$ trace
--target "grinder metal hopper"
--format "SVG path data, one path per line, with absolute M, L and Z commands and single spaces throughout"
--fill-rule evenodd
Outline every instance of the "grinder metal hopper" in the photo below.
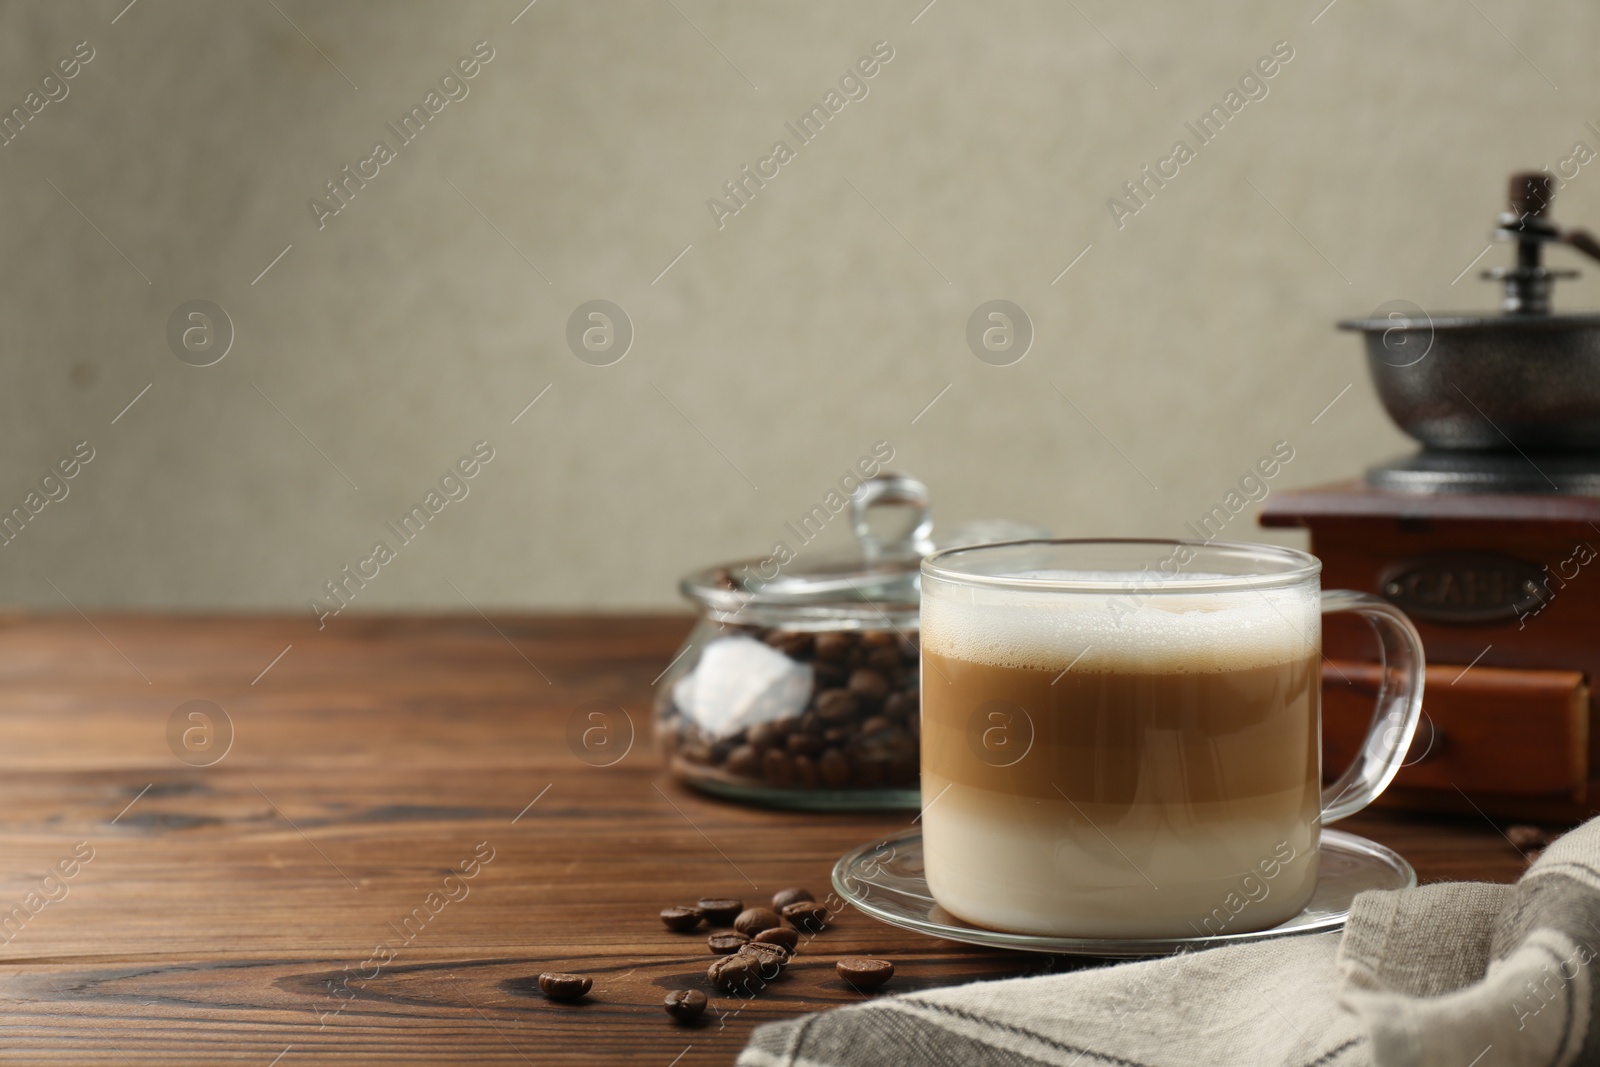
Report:
M 1600 260 L 1600 241 L 1586 231 L 1558 226 L 1548 216 L 1555 183 L 1546 173 L 1520 173 L 1510 179 L 1509 209 L 1498 216 L 1493 237 L 1516 246 L 1516 265 L 1486 270 L 1482 276 L 1504 283 L 1501 314 L 1433 313 L 1399 300 L 1383 306 L 1371 318 L 1339 322 L 1340 328 L 1363 332 L 1370 372 L 1386 412 L 1404 432 L 1426 446 L 1420 454 L 1371 469 L 1367 481 L 1376 487 L 1418 491 L 1562 492 L 1600 495 L 1600 314 L 1555 314 L 1550 309 L 1552 282 L 1577 272 L 1547 268 L 1542 261 L 1545 245 L 1560 244 Z

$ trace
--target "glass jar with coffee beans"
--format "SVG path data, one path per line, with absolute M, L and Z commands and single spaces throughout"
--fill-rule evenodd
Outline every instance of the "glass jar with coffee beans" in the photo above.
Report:
M 808 551 L 797 536 L 768 557 L 709 568 L 686 577 L 681 590 L 700 610 L 689 640 L 659 684 L 656 706 L 657 736 L 676 777 L 704 791 L 770 806 L 817 809 L 915 809 L 919 800 L 920 699 L 918 627 L 920 557 L 933 547 L 926 487 L 904 475 L 881 474 L 859 483 L 848 503 L 860 551 L 845 555 Z M 880 532 L 888 517 L 899 517 L 899 530 Z M 814 518 L 802 531 L 817 537 Z M 822 504 L 811 515 L 829 513 Z
M 906 474 L 876 473 L 863 466 L 864 481 L 848 476 L 801 519 L 783 525 L 784 537 L 768 556 L 706 569 L 684 578 L 680 589 L 700 609 L 697 625 L 659 683 L 656 704 L 657 735 L 672 771 L 680 780 L 708 792 L 769 806 L 831 810 L 914 809 L 919 805 L 920 726 L 919 573 L 921 557 L 935 549 L 1049 536 L 1041 527 L 1003 520 L 964 523 L 934 535 L 927 488 Z M 808 544 L 846 516 L 857 541 L 852 552 L 829 554 Z

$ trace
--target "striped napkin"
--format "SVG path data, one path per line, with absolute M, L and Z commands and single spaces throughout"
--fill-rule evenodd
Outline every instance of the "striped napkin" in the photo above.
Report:
M 1277 939 L 1071 973 L 982 983 L 892 997 L 759 1027 L 738 1060 L 739 1067 L 1037 1067 L 1041 1065 L 1160 1067 L 1287 1065 L 1294 1067 L 1469 1067 L 1600 1065 L 1600 989 L 1593 962 L 1600 953 L 1600 822 L 1598 818 L 1556 840 L 1514 886 L 1445 882 L 1408 890 L 1365 892 L 1356 899 L 1345 931 Z

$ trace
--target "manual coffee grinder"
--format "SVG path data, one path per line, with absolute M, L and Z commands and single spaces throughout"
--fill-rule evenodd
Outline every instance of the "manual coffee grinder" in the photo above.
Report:
M 1552 281 L 1577 273 L 1548 269 L 1541 260 L 1547 245 L 1565 245 L 1600 260 L 1600 241 L 1585 231 L 1561 228 L 1548 217 L 1554 187 L 1546 174 L 1513 175 L 1508 210 L 1499 215 L 1493 235 L 1516 248 L 1516 265 L 1483 272 L 1505 286 L 1500 314 L 1431 314 L 1397 300 L 1366 319 L 1338 323 L 1364 335 L 1369 369 L 1388 415 L 1423 447 L 1417 453 L 1370 468 L 1362 479 L 1273 495 L 1263 506 L 1262 526 L 1308 528 L 1313 552 L 1324 561 L 1324 586 L 1362 590 L 1387 598 L 1411 616 L 1423 638 L 1428 662 L 1423 721 L 1404 767 L 1380 802 L 1416 810 L 1480 812 L 1497 817 L 1575 823 L 1600 810 L 1600 731 L 1595 724 L 1590 681 L 1600 673 L 1600 314 L 1556 314 L 1550 308 Z M 1382 673 L 1371 633 L 1347 618 L 1332 617 L 1324 633 L 1324 732 L 1327 766 L 1336 772 L 1354 759 Z

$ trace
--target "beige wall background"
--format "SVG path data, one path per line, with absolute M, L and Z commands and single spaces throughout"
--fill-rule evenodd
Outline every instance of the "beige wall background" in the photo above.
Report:
M 21 107 L 58 60 L 86 40 L 94 58 L 0 150 L 0 359 L 0 505 L 20 507 L 52 465 L 87 440 L 95 458 L 0 551 L 0 598 L 27 606 L 296 609 L 383 538 L 397 553 L 359 595 L 357 608 L 672 606 L 680 573 L 729 558 L 761 555 L 878 440 L 933 489 L 941 522 L 998 516 L 1040 523 L 1063 535 L 1178 535 L 1279 440 L 1295 449 L 1273 490 L 1347 476 L 1410 447 L 1379 411 L 1355 340 L 1331 324 L 1401 297 L 1435 310 L 1490 308 L 1496 293 L 1475 274 L 1509 255 L 1499 245 L 1475 265 L 1511 169 L 1561 164 L 1579 140 L 1598 149 L 1600 9 L 1577 0 L 1190 4 L 955 0 L 784 4 L 683 0 L 428 3 L 94 1 L 0 7 L 0 108 Z M 1282 40 L 1294 58 L 1120 230 L 1106 204 Z M 481 40 L 494 58 L 320 230 L 307 201 L 359 160 Z M 1020 305 L 1036 333 L 1026 358 L 1003 368 L 979 361 L 964 339 L 969 315 L 991 298 Z M 626 358 L 603 368 L 578 360 L 564 338 L 574 308 L 597 297 L 624 308 L 635 334 Z M 236 335 L 225 359 L 204 368 L 179 361 L 165 337 L 174 309 L 199 298 L 223 307 Z M 386 530 L 481 439 L 495 456 L 411 545 Z M 785 130 L 881 40 L 894 55 L 809 145 Z M 783 139 L 796 156 L 720 230 L 705 202 Z M 1587 166 L 1558 197 L 1557 218 L 1600 225 L 1600 165 Z M 1596 304 L 1597 271 L 1557 294 L 1565 309 Z M 1254 537 L 1253 507 L 1231 530 Z

